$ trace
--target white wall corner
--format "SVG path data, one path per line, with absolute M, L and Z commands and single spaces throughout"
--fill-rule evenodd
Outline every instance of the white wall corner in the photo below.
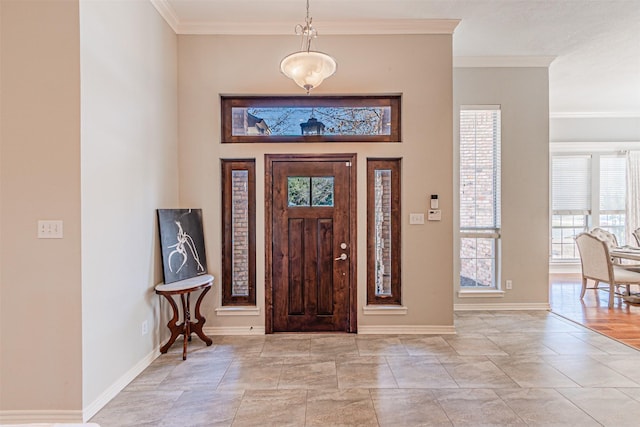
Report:
M 83 409 L 82 414 L 82 422 L 85 422 L 91 418 L 141 373 L 160 355 L 159 347 L 151 352 L 130 369 L 108 388 L 96 399 Z

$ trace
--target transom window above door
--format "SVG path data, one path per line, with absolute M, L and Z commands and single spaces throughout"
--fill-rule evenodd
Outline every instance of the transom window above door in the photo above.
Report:
M 400 95 L 361 96 L 221 96 L 222 134 L 222 143 L 324 142 L 400 142 Z

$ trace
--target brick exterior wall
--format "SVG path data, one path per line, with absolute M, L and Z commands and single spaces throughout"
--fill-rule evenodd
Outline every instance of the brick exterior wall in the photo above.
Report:
M 249 292 L 249 215 L 248 209 L 249 205 L 247 186 L 248 186 L 248 171 L 232 171 L 232 213 L 233 257 L 232 262 L 233 268 L 232 291 L 232 296 L 248 296 Z
M 375 196 L 375 223 L 376 237 L 375 241 L 376 265 L 376 295 L 391 295 L 391 247 L 394 243 L 391 239 L 391 170 L 376 170 L 374 188 Z

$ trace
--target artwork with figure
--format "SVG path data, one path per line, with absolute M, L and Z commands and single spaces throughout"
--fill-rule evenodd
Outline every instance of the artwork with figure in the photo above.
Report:
M 157 209 L 158 217 L 164 276 L 164 283 L 170 283 L 205 274 L 207 272 L 201 209 Z

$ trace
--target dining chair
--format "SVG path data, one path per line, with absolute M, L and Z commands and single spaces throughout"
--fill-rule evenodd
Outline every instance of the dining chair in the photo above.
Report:
M 626 295 L 630 295 L 630 285 L 640 285 L 640 272 L 632 271 L 613 264 L 609 251 L 608 245 L 605 241 L 590 233 L 581 233 L 575 239 L 577 244 L 580 256 L 582 269 L 582 286 L 580 299 L 583 299 L 586 289 L 599 289 L 608 290 L 605 288 L 601 288 L 599 283 L 607 283 L 609 292 L 608 307 L 613 308 L 614 296 L 620 293 L 616 290 L 622 286 L 626 287 Z M 587 288 L 587 280 L 595 281 L 593 288 Z
M 614 234 L 609 231 L 599 227 L 591 229 L 590 234 L 595 236 L 604 241 L 608 245 L 609 249 L 619 246 L 618 243 L 617 238 Z
M 590 233 L 595 236 L 604 241 L 607 245 L 609 250 L 619 246 L 617 238 L 614 234 L 609 231 L 602 228 L 596 227 L 591 230 Z M 619 264 L 622 262 L 616 258 L 612 258 L 613 264 Z
M 640 246 L 640 228 L 636 228 L 632 233 L 633 237 L 635 238 L 636 244 L 639 248 Z

